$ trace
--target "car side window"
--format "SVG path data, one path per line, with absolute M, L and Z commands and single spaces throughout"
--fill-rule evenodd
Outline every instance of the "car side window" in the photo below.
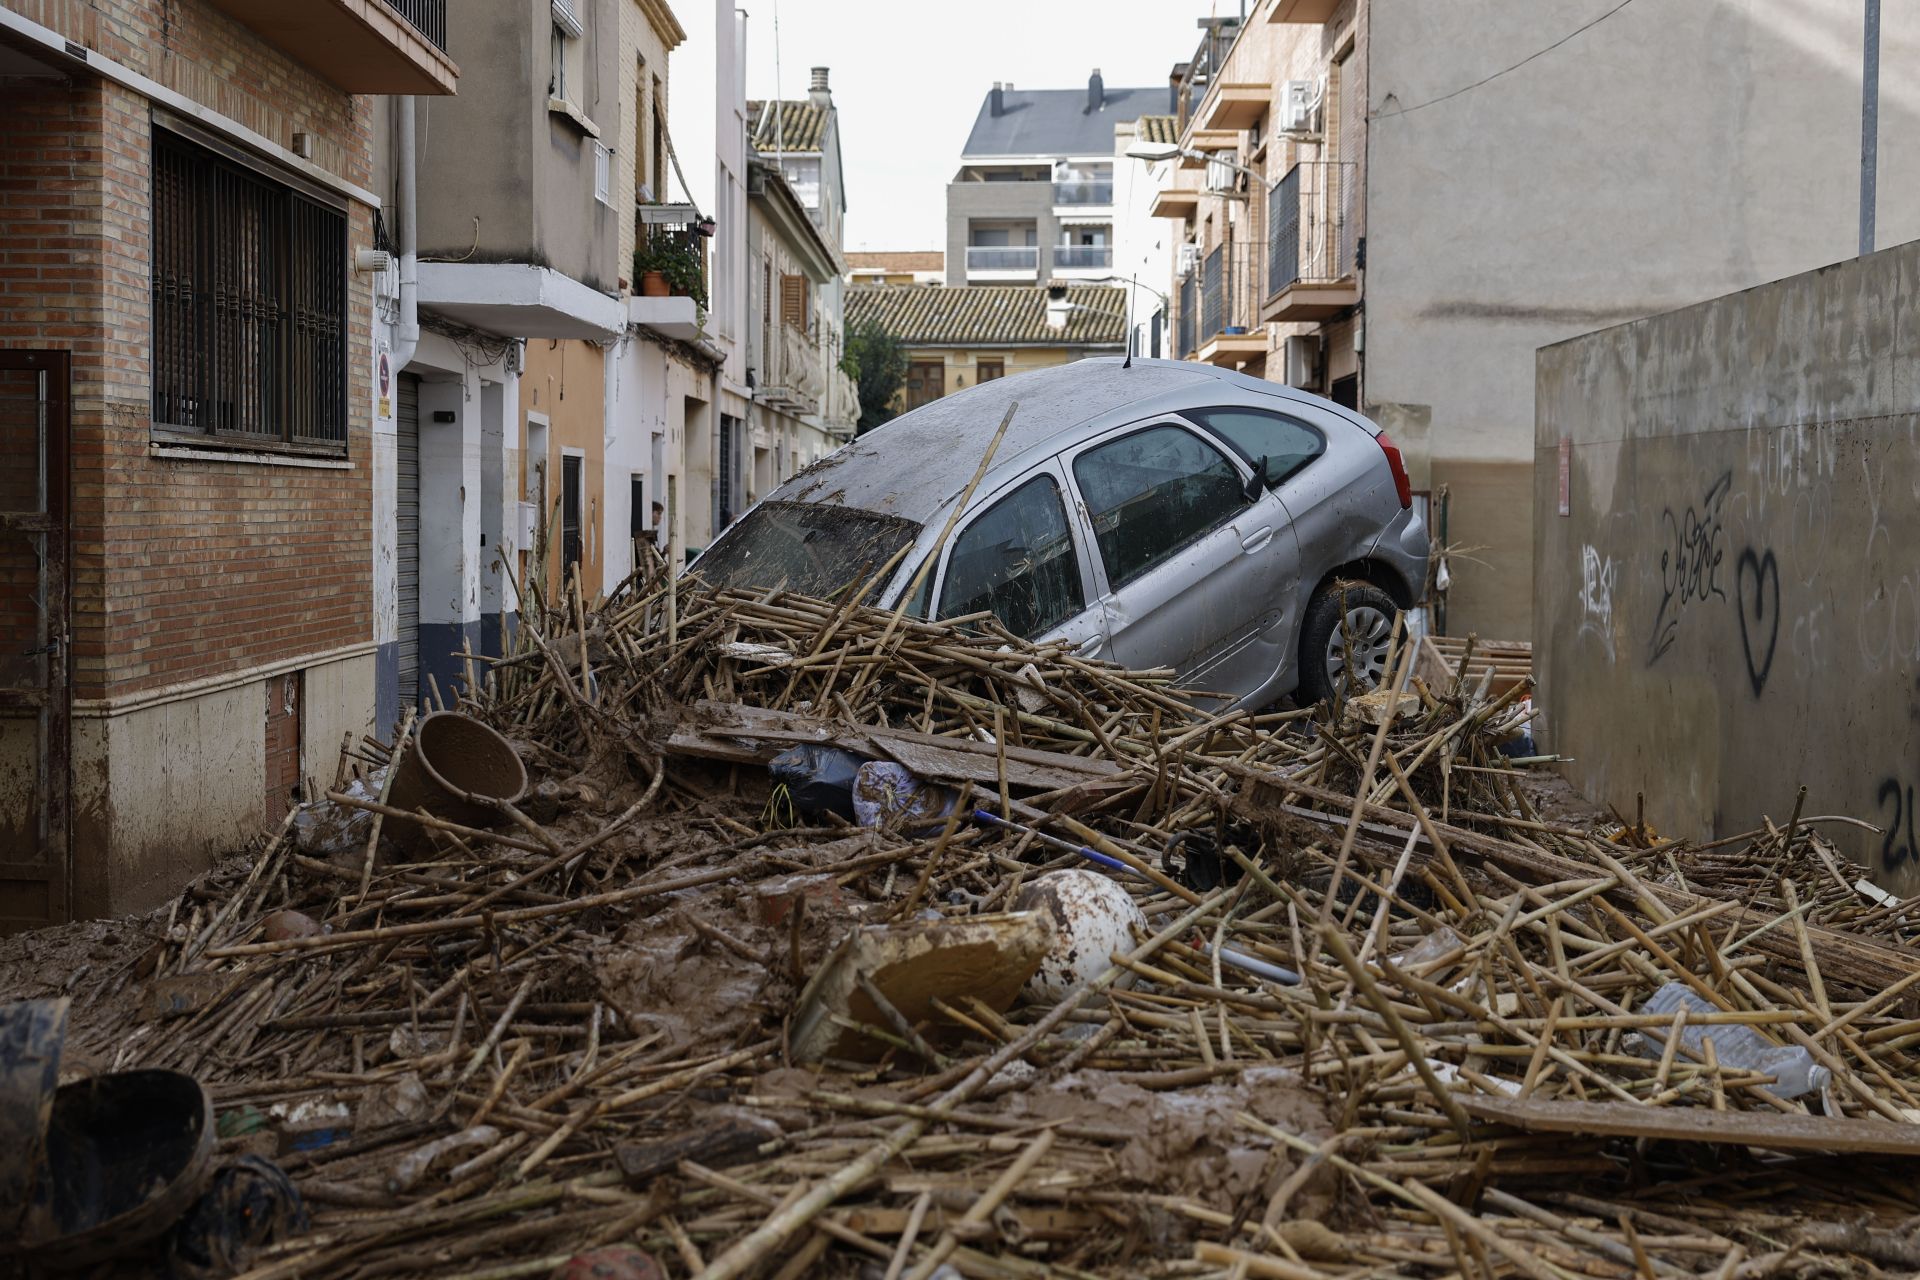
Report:
M 1166 560 L 1197 537 L 1227 521 L 1248 505 L 1240 475 L 1224 455 L 1189 430 L 1166 424 L 1136 432 L 1087 450 L 1074 461 L 1074 475 L 1086 505 L 1112 590 L 1120 588 Z
M 1272 411 L 1241 407 L 1194 410 L 1189 415 L 1227 441 L 1251 465 L 1257 467 L 1264 458 L 1268 486 L 1272 489 L 1302 470 L 1325 452 L 1325 438 L 1319 430 L 1293 417 Z
M 952 617 L 991 611 L 1010 632 L 1030 640 L 1079 613 L 1086 607 L 1084 587 L 1061 492 L 1053 477 L 1042 475 L 1025 483 L 973 520 L 955 541 L 941 593 L 940 617 Z

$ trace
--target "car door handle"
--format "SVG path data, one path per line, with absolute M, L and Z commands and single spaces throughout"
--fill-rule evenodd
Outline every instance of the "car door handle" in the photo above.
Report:
M 1091 658 L 1097 656 L 1105 641 L 1105 636 L 1101 634 L 1094 634 L 1082 640 L 1075 651 L 1078 656 Z
M 1264 526 L 1242 540 L 1241 545 L 1244 551 L 1248 553 L 1255 553 L 1266 547 L 1272 539 L 1273 533 L 1271 526 Z

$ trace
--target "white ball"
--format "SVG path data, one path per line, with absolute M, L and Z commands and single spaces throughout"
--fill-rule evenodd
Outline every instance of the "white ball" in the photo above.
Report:
M 1134 947 L 1133 924 L 1145 925 L 1146 917 L 1123 886 L 1104 874 L 1083 868 L 1049 872 L 1024 887 L 1015 905 L 1017 910 L 1042 912 L 1053 924 L 1051 946 L 1025 988 L 1032 997 L 1056 1003 L 1077 987 L 1096 979 L 1111 966 L 1113 953 L 1130 951 Z

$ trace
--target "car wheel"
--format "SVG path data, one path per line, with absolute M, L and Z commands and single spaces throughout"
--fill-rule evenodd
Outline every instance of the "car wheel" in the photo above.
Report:
M 1300 702 L 1305 703 L 1325 700 L 1346 684 L 1349 669 L 1364 689 L 1373 689 L 1385 680 L 1398 606 L 1384 591 L 1366 582 L 1333 583 L 1315 594 L 1306 610 L 1300 645 Z M 1342 605 L 1346 624 L 1342 627 Z

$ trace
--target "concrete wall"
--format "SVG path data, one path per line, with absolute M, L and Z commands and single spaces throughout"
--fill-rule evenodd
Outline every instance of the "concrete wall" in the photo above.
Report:
M 265 732 L 268 693 L 290 669 L 301 682 L 300 776 L 321 786 L 332 783 L 343 735 L 373 731 L 375 660 L 370 644 L 309 660 L 313 665 L 272 668 L 272 676 L 197 682 L 111 702 L 83 702 L 76 706 L 73 727 L 73 802 L 75 847 L 73 906 L 76 917 L 139 912 L 159 904 L 216 859 L 239 850 L 269 826 L 262 812 L 266 778 Z
M 481 262 L 530 262 L 551 267 L 594 288 L 613 292 L 625 270 L 618 260 L 621 221 L 629 202 L 616 194 L 612 205 L 595 200 L 595 143 L 573 116 L 549 106 L 551 8 L 508 0 L 477 0 L 460 6 L 459 21 L 449 23 L 449 53 L 463 70 L 461 94 L 425 105 L 418 111 L 421 207 L 418 220 L 421 258 Z M 580 41 L 578 82 L 569 86 L 568 99 L 610 146 L 619 134 L 620 0 L 583 0 L 578 8 L 587 29 Z
M 1583 792 L 1628 813 L 1644 792 L 1648 818 L 1664 835 L 1705 836 L 1753 829 L 1763 813 L 1785 823 L 1798 785 L 1808 786 L 1807 814 L 1853 814 L 1885 825 L 1885 836 L 1837 826 L 1825 829 L 1892 886 L 1920 888 L 1920 842 L 1913 813 L 1920 773 L 1920 359 L 1911 308 L 1920 302 L 1920 241 L 1892 250 L 1556 345 L 1537 354 L 1536 507 L 1536 654 L 1551 748 L 1575 758 L 1566 771 Z M 1566 449 L 1568 515 L 1560 515 L 1560 458 Z
M 1451 540 L 1484 548 L 1454 559 L 1449 631 L 1523 637 L 1530 619 L 1527 510 L 1535 348 L 1601 326 L 1670 309 L 1843 259 L 1857 250 L 1863 20 L 1861 0 L 1640 0 L 1573 35 L 1612 7 L 1597 0 L 1454 0 L 1371 0 L 1365 394 L 1372 412 L 1411 455 L 1430 454 L 1433 482 L 1453 487 Z M 1920 81 L 1888 72 L 1920 57 L 1920 6 L 1883 6 L 1878 244 L 1920 237 Z

